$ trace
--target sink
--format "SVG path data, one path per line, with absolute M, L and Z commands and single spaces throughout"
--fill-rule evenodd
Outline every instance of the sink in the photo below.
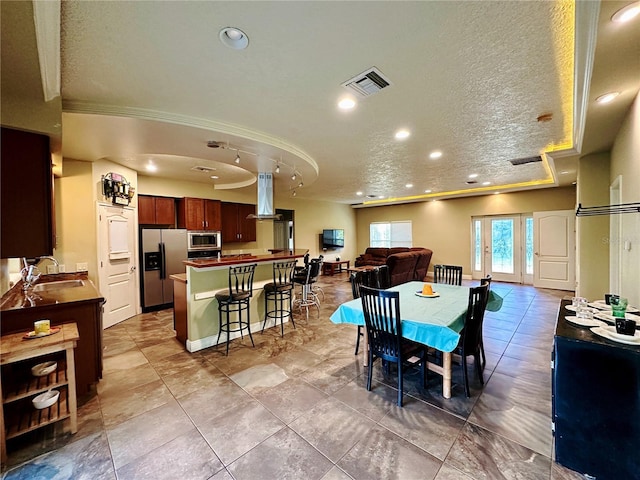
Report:
M 67 280 L 50 282 L 37 284 L 33 287 L 33 291 L 36 292 L 48 291 L 61 289 L 68 288 L 81 287 L 85 285 L 84 281 L 79 279 L 73 280 Z

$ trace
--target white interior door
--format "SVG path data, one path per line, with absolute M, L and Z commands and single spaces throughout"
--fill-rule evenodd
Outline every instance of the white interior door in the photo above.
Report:
M 98 255 L 99 289 L 106 300 L 104 307 L 103 324 L 107 328 L 135 315 L 137 311 L 138 288 L 137 284 L 136 265 L 135 211 L 131 208 L 106 205 L 98 205 L 99 228 L 98 233 Z
M 575 212 L 571 210 L 558 211 L 534 212 L 534 286 L 539 287 L 566 290 L 575 290 Z

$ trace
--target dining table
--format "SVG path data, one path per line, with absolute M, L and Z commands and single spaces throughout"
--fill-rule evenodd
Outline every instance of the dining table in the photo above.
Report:
M 451 397 L 451 373 L 452 353 L 458 344 L 467 312 L 470 288 L 466 286 L 459 286 L 444 284 L 432 284 L 434 294 L 429 296 L 421 294 L 425 282 L 413 281 L 389 288 L 388 291 L 399 291 L 400 313 L 402 325 L 402 334 L 404 338 L 426 345 L 442 352 L 442 366 L 428 361 L 428 369 L 443 377 L 442 396 L 447 399 Z M 342 303 L 329 318 L 334 324 L 346 323 L 364 326 L 365 322 L 361 298 Z M 497 311 L 502 307 L 502 297 L 490 291 L 487 307 L 488 310 Z M 368 342 L 365 328 L 364 345 L 364 365 L 367 366 L 368 353 Z

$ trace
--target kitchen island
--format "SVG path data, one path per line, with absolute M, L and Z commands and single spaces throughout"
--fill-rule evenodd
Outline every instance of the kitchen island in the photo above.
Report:
M 174 282 L 174 320 L 178 339 L 185 342 L 185 346 L 188 351 L 193 352 L 216 345 L 219 329 L 218 306 L 214 294 L 228 288 L 228 277 L 229 267 L 245 264 L 257 264 L 254 276 L 253 295 L 250 303 L 252 331 L 260 331 L 265 314 L 263 286 L 273 280 L 273 263 L 302 258 L 308 252 L 304 248 L 293 251 L 285 251 L 271 254 L 257 255 L 236 255 L 210 259 L 196 259 L 184 261 L 186 268 L 186 275 L 171 275 Z M 226 337 L 220 336 L 220 343 L 226 342 Z M 239 333 L 231 334 L 231 338 L 238 337 Z

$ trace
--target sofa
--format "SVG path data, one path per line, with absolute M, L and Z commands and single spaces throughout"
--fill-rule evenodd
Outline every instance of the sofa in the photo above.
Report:
M 424 281 L 427 274 L 432 254 L 432 250 L 420 247 L 406 248 L 408 247 L 384 248 L 378 248 L 370 247 L 366 249 L 365 254 L 359 256 L 355 262 L 356 267 L 363 266 L 375 266 L 386 265 L 389 269 L 389 278 L 391 286 L 393 286 L 415 280 Z
M 407 247 L 395 247 L 391 248 L 373 247 L 369 247 L 364 251 L 366 252 L 355 259 L 355 267 L 368 266 L 377 266 L 386 265 L 386 260 L 388 256 L 393 254 L 411 251 L 411 249 Z

